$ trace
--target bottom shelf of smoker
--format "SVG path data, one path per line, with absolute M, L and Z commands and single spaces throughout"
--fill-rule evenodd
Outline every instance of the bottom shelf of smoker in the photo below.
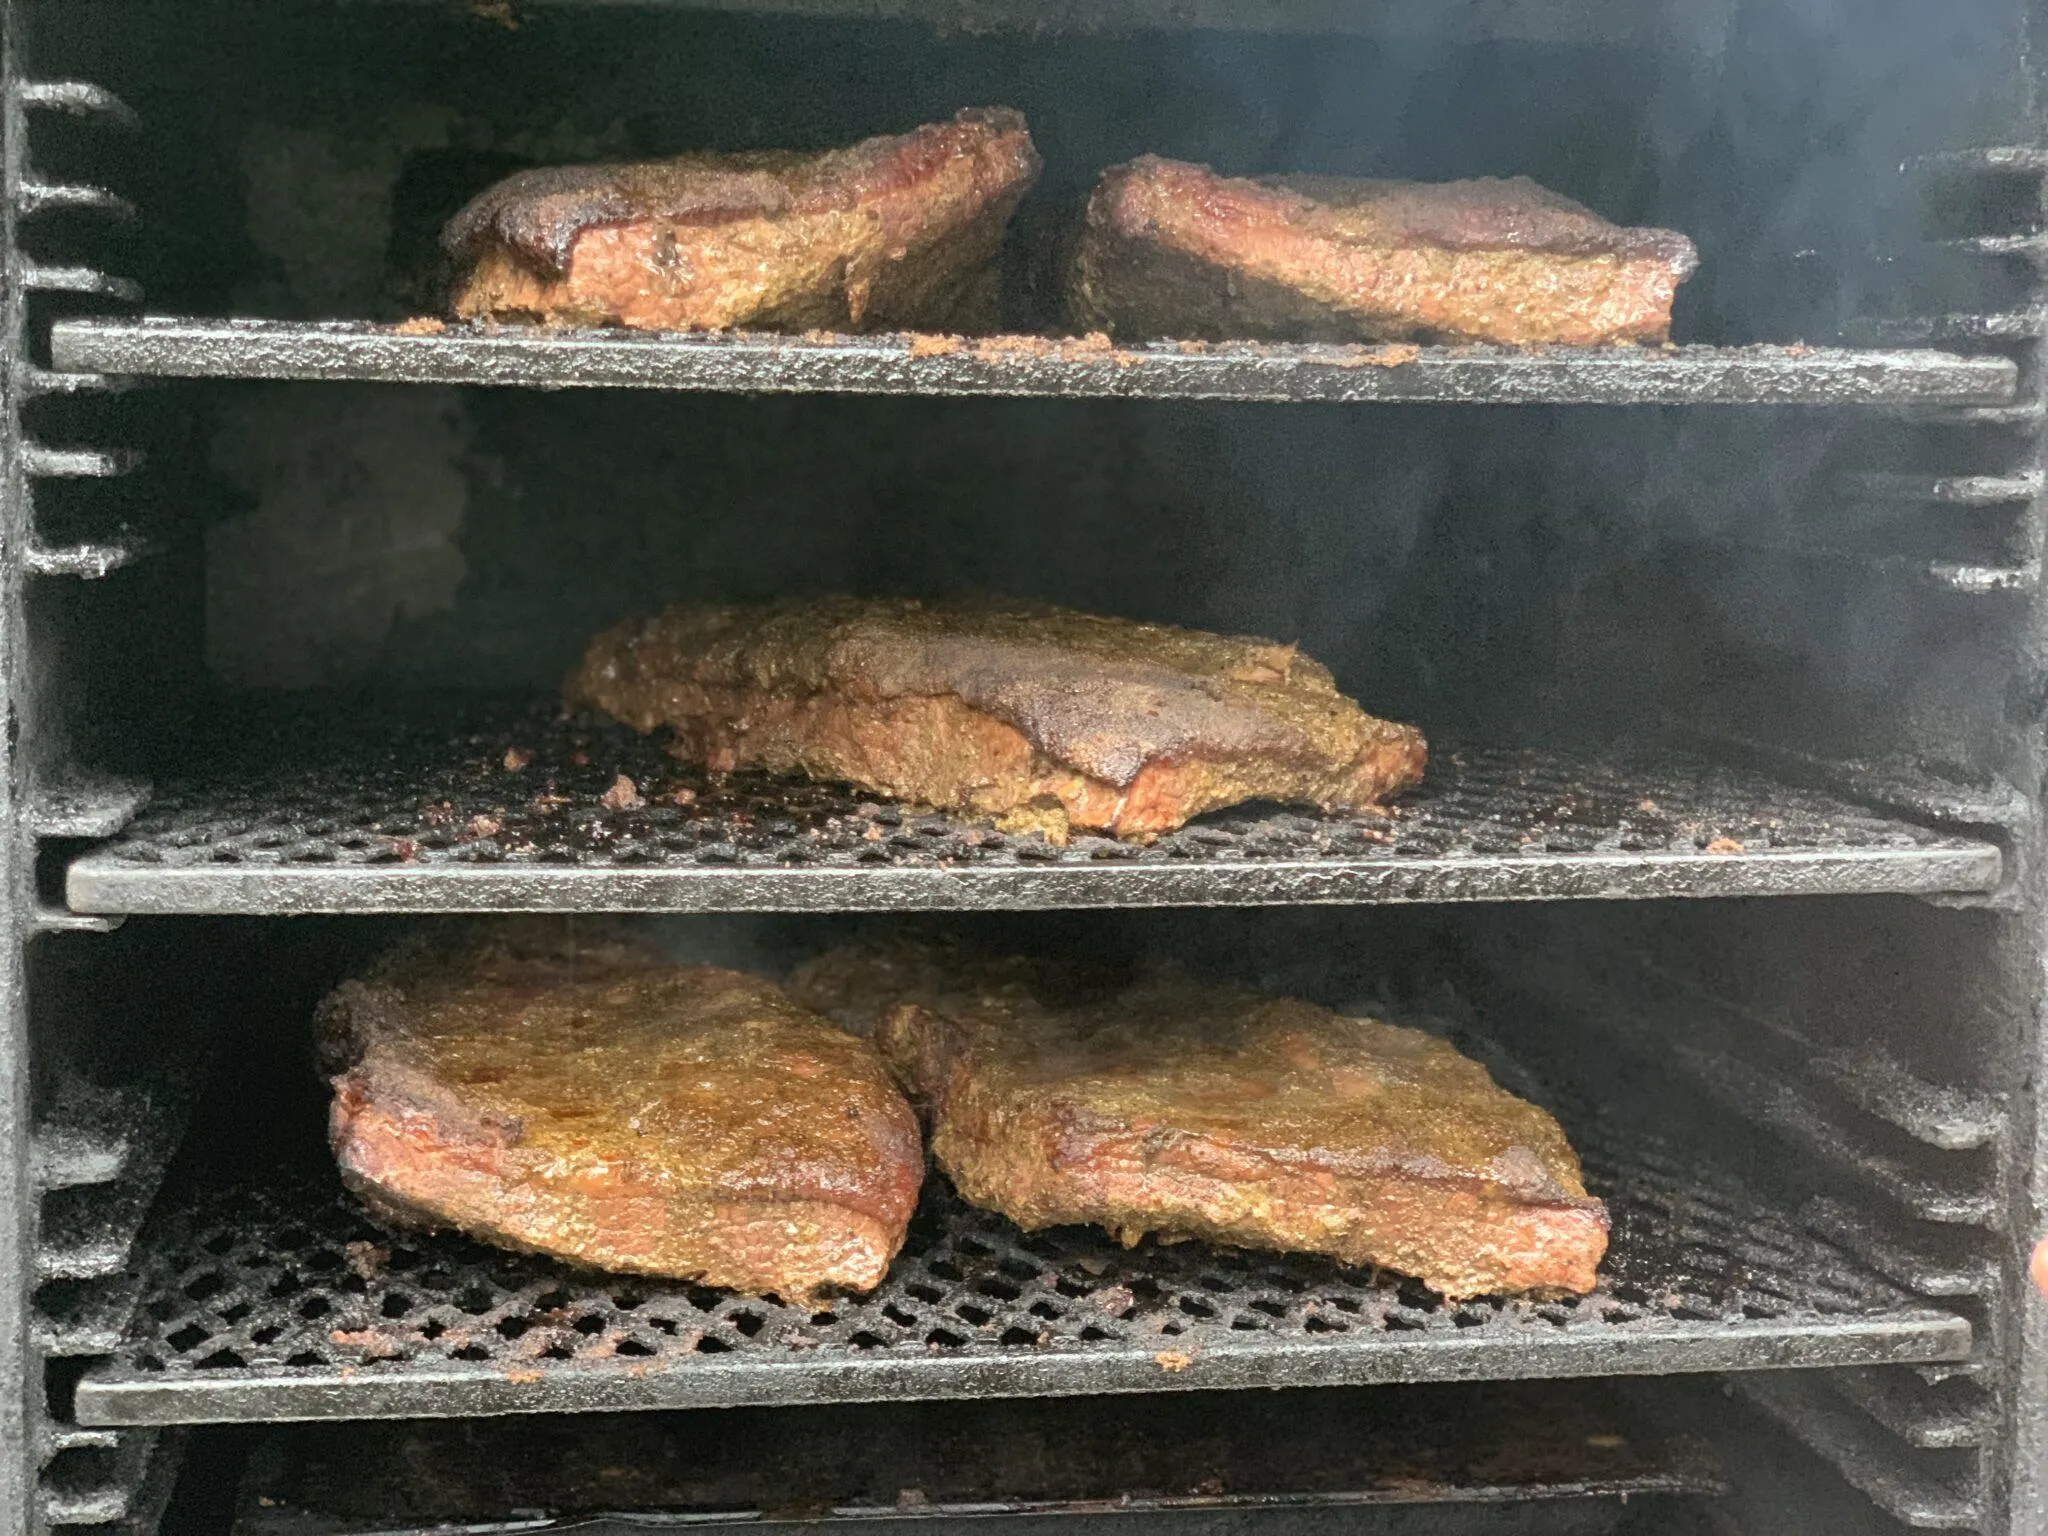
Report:
M 853 1405 L 794 1409 L 298 1426 L 267 1431 L 252 1449 L 240 1495 L 236 1536 L 343 1536 L 430 1527 L 442 1532 L 673 1527 L 722 1532 L 770 1520 L 815 1531 L 852 1521 L 913 1520 L 928 1534 L 999 1516 L 1004 1532 L 1040 1531 L 1086 1516 L 1142 1536 L 1237 1532 L 1256 1518 L 1262 1536 L 1456 1529 L 1463 1536 L 1561 1536 L 1670 1527 L 1724 1489 L 1718 1468 L 1701 1440 L 1654 1425 L 1608 1384 L 1533 1384 L 1308 1390 L 1225 1398 L 1182 1394 L 1114 1398 Z
M 675 1283 L 599 1275 L 441 1235 L 396 1232 L 376 1223 L 327 1169 L 173 1197 L 145 1235 L 143 1299 L 125 1346 L 78 1386 L 79 1421 L 99 1425 L 467 1415 L 1583 1376 L 1952 1360 L 1969 1354 L 1971 1326 L 1892 1287 L 1746 1189 L 1660 1144 L 1615 1134 L 1594 1115 L 1566 1118 L 1592 1190 L 1608 1201 L 1614 1233 L 1597 1292 L 1565 1301 L 1490 1298 L 1451 1304 L 1413 1281 L 1317 1259 L 1148 1241 L 1130 1250 L 1093 1228 L 1030 1233 L 962 1204 L 936 1175 L 904 1248 L 877 1291 L 808 1308 Z

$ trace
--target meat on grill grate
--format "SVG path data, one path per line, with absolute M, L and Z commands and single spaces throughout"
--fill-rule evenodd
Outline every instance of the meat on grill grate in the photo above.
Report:
M 451 301 L 455 316 L 662 329 L 984 328 L 993 323 L 997 256 L 1009 216 L 1041 165 L 1021 114 L 1008 109 L 964 110 L 951 121 L 818 154 L 777 151 L 693 155 L 636 164 L 544 168 L 520 172 L 479 195 L 447 225 L 442 243 L 462 266 Z
M 1309 803 L 1327 809 L 1368 807 L 1420 780 L 1426 748 L 1416 729 L 1373 718 L 1338 691 L 1329 672 L 1290 646 L 1028 605 L 943 605 L 844 598 L 749 605 L 678 604 L 651 621 L 629 621 L 596 637 L 566 689 L 570 704 L 600 708 L 642 731 L 672 726 L 678 755 L 720 770 L 763 768 L 852 783 L 911 802 L 991 816 L 1004 831 L 1038 830 L 1063 843 L 1070 825 L 1143 838 L 1167 831 L 1206 811 L 1257 798 Z
M 1396 341 L 1601 344 L 1668 341 L 1675 289 L 1698 265 L 1693 243 L 1674 231 L 1618 226 L 1525 178 L 1429 184 L 1304 175 L 1242 179 L 1219 176 L 1206 167 L 1147 156 L 1105 172 L 1088 206 L 1082 240 L 1067 279 L 1074 322 L 1127 337 L 1255 338 L 1320 341 Z
M 1103 983 L 1061 965 L 968 954 L 944 945 L 896 943 L 838 948 L 802 966 L 790 984 L 796 996 L 855 1027 L 870 1027 L 893 1070 L 928 1113 L 934 1158 L 967 1199 L 1033 1230 L 1072 1223 L 1098 1223 L 1133 1245 L 1145 1234 L 1322 1254 L 1414 1275 L 1452 1299 L 1503 1292 L 1592 1290 L 1609 1233 L 1605 1207 L 1584 1190 L 1578 1159 L 1551 1115 L 1497 1086 L 1484 1068 L 1432 1034 L 1165 971 Z
M 501 1246 L 536 1251 L 610 1270 L 675 1277 L 792 1299 L 878 1285 L 902 1243 L 923 1176 L 924 1154 L 915 1117 L 869 1044 L 798 1006 L 765 980 L 709 966 L 680 966 L 619 935 L 581 931 L 571 920 L 487 924 L 451 944 L 430 929 L 330 995 L 319 1014 L 323 1069 L 332 1075 L 331 1139 L 347 1185 L 380 1213 L 413 1224 L 457 1228 Z

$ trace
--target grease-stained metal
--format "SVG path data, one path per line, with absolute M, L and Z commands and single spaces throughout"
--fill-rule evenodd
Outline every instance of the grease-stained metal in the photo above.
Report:
M 145 1292 L 129 1342 L 77 1388 L 79 1422 L 100 1425 L 630 1409 L 1739 1370 L 1960 1359 L 1969 1351 L 1970 1323 L 1901 1293 L 1737 1184 L 1654 1142 L 1619 1141 L 1594 1117 L 1569 1121 L 1591 1188 L 1608 1202 L 1614 1230 L 1599 1289 L 1582 1299 L 1447 1301 L 1412 1281 L 1308 1258 L 1149 1242 L 1132 1251 L 1090 1228 L 1027 1234 L 935 1187 L 880 1289 L 807 1308 L 661 1281 L 601 1276 L 447 1237 L 393 1231 L 378 1224 L 324 1171 L 211 1189 L 169 1203 L 145 1238 Z
M 524 700 L 433 699 L 373 714 L 319 698 L 282 710 L 233 715 L 189 779 L 165 786 L 123 835 L 70 865 L 67 900 L 80 913 L 156 913 L 556 910 L 731 911 L 1013 909 L 1094 906 L 1236 905 L 1984 891 L 1998 884 L 2002 858 L 1993 844 L 1863 812 L 1844 801 L 1668 753 L 1623 760 L 1530 750 L 1438 749 L 1421 789 L 1386 814 L 1327 816 L 1261 806 L 1213 813 L 1147 846 L 1079 835 L 1065 848 L 828 785 L 755 774 L 712 775 L 678 766 L 661 739 Z M 623 804 L 613 788 L 623 774 L 639 804 Z
M 1911 1449 L 1816 1382 L 1793 1379 L 1738 1378 L 1733 1384 L 1739 1394 L 1771 1417 L 1840 1471 L 1845 1479 L 1898 1521 L 1918 1529 L 1974 1529 L 1980 1526 L 1986 1512 L 1973 1469 L 1954 1452 L 1943 1462 L 1940 1453 Z
M 51 353 L 58 369 L 163 377 L 367 381 L 543 387 L 614 387 L 698 391 L 1356 402 L 1985 406 L 2010 403 L 2018 392 L 2017 367 L 2009 358 L 1916 350 L 1867 351 L 1801 346 L 1637 348 L 1355 346 L 1242 342 L 1113 345 L 1099 337 L 670 333 L 455 324 L 432 320 L 396 324 L 158 317 L 60 320 L 52 330 Z
M 1175 33 L 1188 31 L 1423 38 L 1437 46 L 1522 42 L 1655 48 L 1716 52 L 1726 39 L 1735 0 L 1518 0 L 1506 5 L 1460 3 L 1446 6 L 1441 0 L 1377 0 L 1366 6 L 1351 0 L 987 0 L 532 0 L 538 11 L 594 11 L 626 7 L 814 18 L 842 23 L 858 19 L 916 22 L 949 34 L 1023 32 L 1035 37 L 1057 34 Z M 440 4 L 445 0 L 378 0 L 382 3 Z

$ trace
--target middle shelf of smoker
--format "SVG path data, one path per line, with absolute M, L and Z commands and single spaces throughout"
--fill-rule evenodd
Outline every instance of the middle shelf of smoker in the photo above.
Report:
M 1560 1096 L 1475 1028 L 1451 1027 L 1452 1037 L 1508 1085 L 1557 1113 L 1613 1226 L 1597 1289 L 1585 1297 L 1447 1299 L 1409 1279 L 1311 1257 L 1148 1241 L 1128 1250 L 1106 1231 L 1066 1226 L 1028 1235 L 1001 1217 L 968 1207 L 934 1174 L 904 1246 L 877 1291 L 802 1306 L 644 1277 L 611 1276 L 491 1249 L 455 1235 L 394 1231 L 342 1190 L 310 1112 L 255 1154 L 243 1136 L 177 1178 L 139 1242 L 140 1301 L 125 1341 L 77 1385 L 78 1422 L 96 1426 L 700 1407 L 1634 1375 L 1957 1361 L 1970 1356 L 1972 1325 L 1876 1276 L 1769 1196 L 1643 1128 L 1641 1115 Z
M 756 774 L 712 775 L 678 766 L 656 737 L 591 720 L 567 720 L 545 699 L 436 696 L 374 704 L 310 694 L 296 703 L 224 710 L 187 775 L 165 786 L 127 831 L 70 863 L 66 898 L 77 912 L 115 914 L 494 911 L 758 911 L 941 910 L 1991 892 L 2001 882 L 2002 854 L 1992 842 L 1928 829 L 1830 796 L 1667 752 L 1581 754 L 1437 745 L 1423 786 L 1384 815 L 1323 815 L 1256 805 L 1210 814 L 1147 846 L 1079 835 L 1067 847 L 905 807 L 842 787 Z
M 150 316 L 58 320 L 50 349 L 57 369 L 129 376 L 660 389 L 679 391 L 1028 396 L 1258 401 L 1601 405 L 1679 404 L 1964 407 L 2009 405 L 2018 397 L 2018 369 L 2012 358 L 1925 350 L 1863 350 L 1801 345 L 1635 347 L 1361 346 L 1247 342 L 1165 342 L 1116 346 L 1099 337 L 678 333 L 452 324 L 431 320 L 387 324 Z

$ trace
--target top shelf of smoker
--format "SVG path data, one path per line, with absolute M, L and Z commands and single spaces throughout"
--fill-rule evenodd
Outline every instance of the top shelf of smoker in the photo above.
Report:
M 1643 0 L 511 0 L 509 5 L 474 4 L 469 0 L 402 0 L 413 7 L 468 11 L 484 19 L 513 19 L 536 12 L 649 10 L 726 12 L 836 20 L 910 21 L 951 31 L 1105 33 L 1181 30 L 1424 38 L 1450 44 L 1508 41 L 1709 51 L 1720 46 L 1728 30 L 1734 0 L 1692 0 L 1688 3 L 1647 3 Z
M 1870 350 L 1792 345 L 1568 348 L 1356 346 L 1243 342 L 1112 345 L 1099 339 L 992 336 L 676 333 L 458 325 L 422 320 L 403 324 L 147 318 L 61 320 L 52 328 L 52 356 L 58 370 L 132 376 L 658 389 L 675 391 L 1030 396 L 1268 401 L 1606 405 L 1993 406 L 2011 403 L 2018 394 L 2018 369 L 2010 358 L 1926 350 Z

